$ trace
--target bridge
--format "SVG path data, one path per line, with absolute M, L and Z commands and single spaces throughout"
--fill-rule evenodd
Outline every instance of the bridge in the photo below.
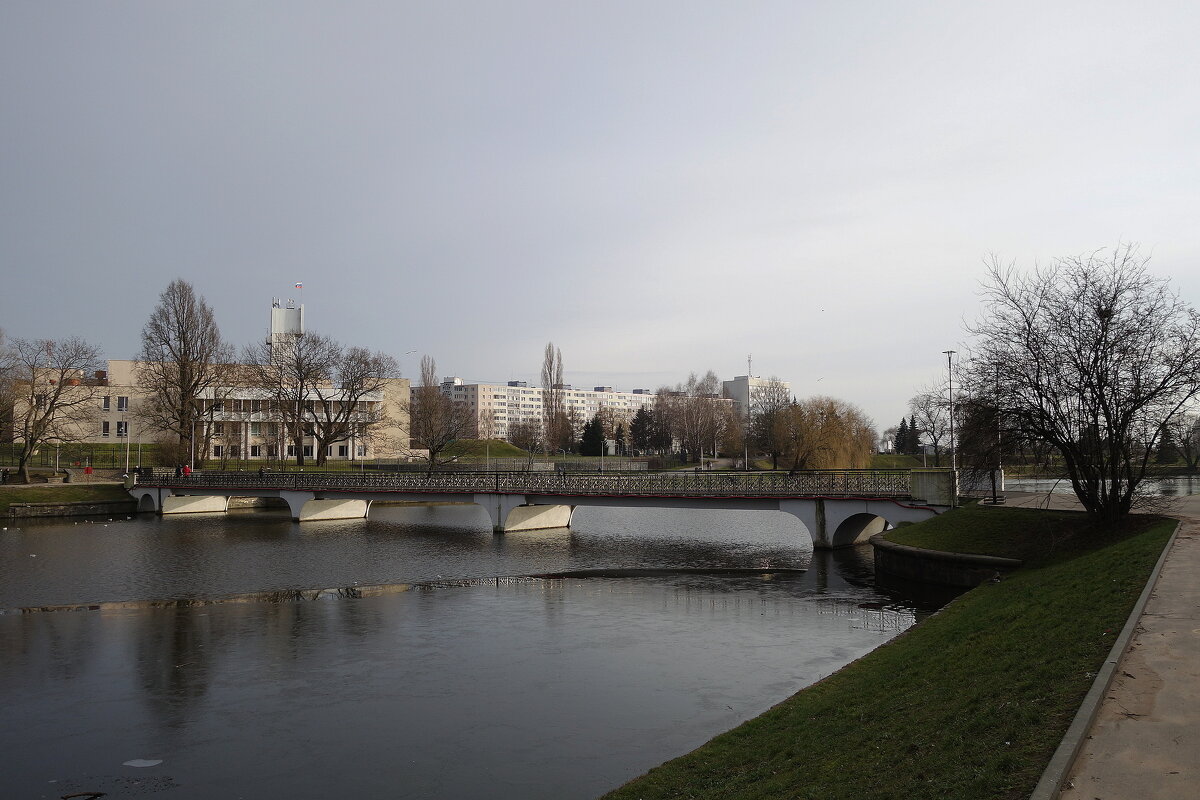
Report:
M 761 510 L 777 510 L 797 517 L 811 536 L 815 547 L 825 549 L 853 545 L 891 525 L 925 519 L 950 508 L 957 492 L 955 472 L 942 469 L 906 470 L 836 470 L 800 472 L 796 474 L 716 472 L 606 473 L 477 472 L 419 474 L 390 472 L 202 472 L 180 477 L 165 471 L 144 472 L 126 485 L 140 510 L 169 514 L 227 511 L 231 497 L 278 498 L 287 504 L 295 521 L 365 518 L 374 502 L 428 502 L 475 503 L 486 509 L 495 532 L 569 527 L 575 508 L 588 506 Z

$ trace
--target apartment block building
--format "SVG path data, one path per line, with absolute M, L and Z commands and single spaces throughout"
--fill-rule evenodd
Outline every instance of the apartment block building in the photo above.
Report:
M 507 439 L 510 425 L 523 420 L 542 420 L 544 388 L 530 386 L 524 381 L 510 381 L 504 384 L 492 383 L 465 383 L 459 376 L 444 379 L 441 385 L 443 394 L 470 410 L 475 425 L 468 435 L 477 438 Z M 588 391 L 568 384 L 560 387 L 568 414 L 586 422 L 603 409 L 608 409 L 616 419 L 624 423 L 626 428 L 639 408 L 653 406 L 655 393 L 648 389 L 635 389 L 631 391 L 616 391 L 612 387 L 598 386 Z

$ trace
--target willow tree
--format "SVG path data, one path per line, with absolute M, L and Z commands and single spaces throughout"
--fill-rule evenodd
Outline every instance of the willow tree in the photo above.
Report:
M 1147 500 L 1143 487 L 1149 461 L 1171 419 L 1200 394 L 1200 315 L 1171 289 L 1167 280 L 1152 276 L 1134 244 L 1058 260 L 1025 273 L 991 258 L 984 286 L 984 314 L 969 330 L 975 337 L 975 350 L 963 373 L 974 396 L 986 398 L 1001 414 L 1005 424 L 1052 445 L 1060 455 L 1074 491 L 1084 508 L 1101 523 L 1111 527 Z
M 784 412 L 783 419 L 787 438 L 786 457 L 792 462 L 789 472 L 816 469 L 859 469 L 869 467 L 874 451 L 876 435 L 872 422 L 860 408 L 846 401 L 826 396 L 818 396 L 799 401 L 793 401 Z

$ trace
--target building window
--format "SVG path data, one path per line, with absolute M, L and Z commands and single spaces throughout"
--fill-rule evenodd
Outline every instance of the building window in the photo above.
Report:
M 101 426 L 101 435 L 104 437 L 108 437 L 110 434 L 110 421 L 102 421 Z
M 253 458 L 257 458 L 261 457 L 261 447 L 258 445 L 250 445 L 250 456 Z
M 261 400 L 255 399 L 251 401 L 251 412 L 256 413 L 260 412 L 261 406 Z
M 106 411 L 110 410 L 111 397 L 107 395 L 102 397 L 102 409 Z
M 348 456 L 348 445 L 338 445 L 338 456 L 344 458 Z
M 223 447 L 220 445 L 213 445 L 213 456 L 216 458 L 221 458 L 223 451 Z
M 117 410 L 120 412 L 124 412 L 128 411 L 129 403 L 129 398 L 126 396 L 117 396 Z
M 240 450 L 238 445 L 229 445 L 229 457 L 235 459 L 240 458 Z
M 125 421 L 118 421 L 116 427 L 116 436 L 119 438 L 128 436 L 128 423 Z
M 250 435 L 257 436 L 261 435 L 261 423 L 257 422 L 251 422 L 250 425 Z
M 286 448 L 286 454 L 289 458 L 295 456 L 295 444 L 289 444 Z
M 367 449 L 366 445 L 361 444 L 357 446 L 357 457 L 365 457 L 367 453 Z
M 306 457 L 313 457 L 313 445 L 303 445 L 303 455 Z
M 213 436 L 224 436 L 224 423 L 220 422 L 215 422 L 213 428 Z

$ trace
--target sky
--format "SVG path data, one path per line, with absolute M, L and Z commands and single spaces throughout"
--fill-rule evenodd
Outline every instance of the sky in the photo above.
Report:
M 132 358 L 159 293 L 177 276 L 191 282 L 212 307 L 224 335 L 239 348 L 266 335 L 272 297 L 305 303 L 306 328 L 398 357 L 404 376 L 416 378 L 421 354 L 434 356 L 440 373 L 474 382 L 537 381 L 546 342 L 561 348 L 566 379 L 577 386 L 654 389 L 711 369 L 724 379 L 747 373 L 788 380 L 797 396 L 829 395 L 856 403 L 883 429 L 899 422 L 915 392 L 946 377 L 945 350 L 969 347 L 964 325 L 978 317 L 985 258 L 1029 266 L 1133 241 L 1191 305 L 1200 304 L 1200 10 L 1194 2 L 622 2 L 180 1 L 0 0 L 0 325 L 11 338 L 85 337 L 114 359 Z

